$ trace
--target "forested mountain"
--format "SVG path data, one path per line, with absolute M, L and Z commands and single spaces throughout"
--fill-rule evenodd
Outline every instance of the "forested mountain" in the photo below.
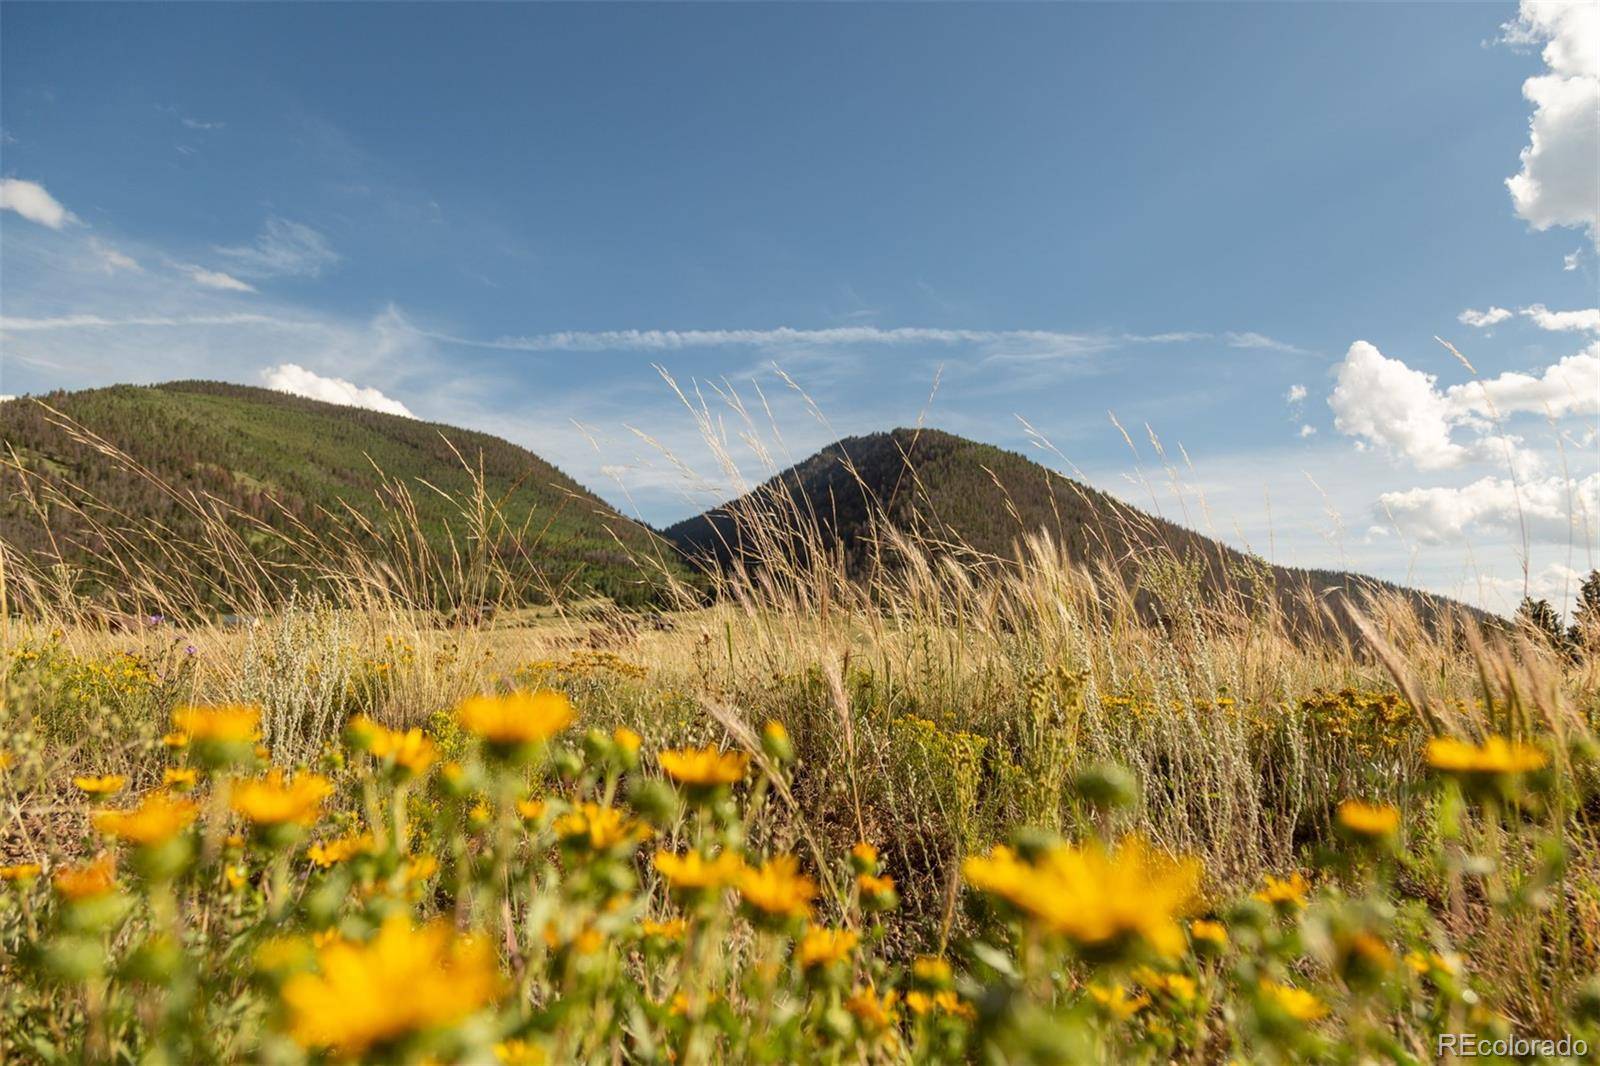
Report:
M 664 534 L 690 557 L 720 565 L 770 549 L 772 529 L 815 524 L 823 542 L 839 549 L 853 574 L 896 562 L 875 534 L 875 522 L 918 533 L 924 544 L 1001 561 L 1014 558 L 1024 534 L 1045 530 L 1080 565 L 1107 565 L 1142 583 L 1141 599 L 1159 613 L 1153 574 L 1212 593 L 1228 592 L 1236 603 L 1259 605 L 1271 597 L 1297 622 L 1310 621 L 1311 598 L 1382 588 L 1406 595 L 1425 617 L 1444 607 L 1467 610 L 1462 604 L 1352 573 L 1277 567 L 1179 525 L 1148 514 L 1017 454 L 934 429 L 900 429 L 844 439 L 780 474 L 746 496 L 670 527 Z M 811 551 L 812 539 L 784 533 L 793 551 Z
M 246 545 L 270 560 L 293 556 L 288 540 L 327 537 L 344 544 L 414 542 L 390 567 L 449 567 L 476 551 L 492 551 L 525 598 L 543 598 L 551 589 L 577 595 L 602 594 L 628 605 L 658 600 L 658 576 L 634 558 L 667 556 L 670 568 L 683 572 L 669 548 L 553 466 L 523 448 L 486 434 L 249 387 L 192 380 L 147 387 L 119 386 L 0 403 L 0 438 L 12 461 L 0 473 L 0 533 L 11 548 L 30 560 L 88 566 L 88 581 L 103 580 L 105 553 L 139 550 L 121 542 L 115 532 L 160 530 L 175 544 L 206 537 L 205 514 L 224 515 Z M 471 502 L 479 472 L 485 497 L 499 513 L 488 533 L 475 528 Z M 111 457 L 88 434 L 125 454 L 132 464 Z M 92 501 L 81 514 L 66 502 Z

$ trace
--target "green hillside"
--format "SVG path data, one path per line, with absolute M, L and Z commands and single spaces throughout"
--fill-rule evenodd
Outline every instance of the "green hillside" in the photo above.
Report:
M 474 553 L 492 552 L 496 569 L 513 578 L 483 593 L 536 601 L 560 594 L 606 596 L 627 606 L 655 602 L 661 593 L 649 567 L 638 566 L 634 556 L 659 557 L 663 549 L 650 531 L 623 516 L 553 466 L 523 448 L 486 434 L 254 388 L 208 382 L 179 382 L 150 387 L 121 386 L 12 401 L 0 406 L 0 439 L 19 465 L 4 468 L 0 537 L 35 565 L 61 561 L 84 569 L 79 581 L 107 584 L 106 555 L 165 551 L 163 544 L 135 542 L 155 528 L 169 544 L 204 543 L 208 538 L 205 514 L 221 514 L 252 553 L 293 574 L 297 543 L 319 538 L 367 553 L 400 575 L 471 567 Z M 486 536 L 473 527 L 474 470 L 498 513 Z M 45 404 L 126 454 L 145 474 L 116 460 L 46 409 Z M 225 573 L 208 597 L 220 610 L 230 607 Z M 28 499 L 48 501 L 43 521 Z M 74 503 L 94 501 L 76 514 Z
M 918 534 L 924 543 L 1001 560 L 1014 559 L 1023 534 L 1046 530 L 1079 564 L 1111 566 L 1140 584 L 1140 600 L 1156 615 L 1184 586 L 1215 597 L 1222 592 L 1254 608 L 1274 599 L 1295 623 L 1321 622 L 1307 604 L 1336 590 L 1343 593 L 1381 589 L 1405 594 L 1426 618 L 1442 607 L 1465 609 L 1462 605 L 1361 575 L 1276 567 L 1193 531 L 1141 511 L 1017 454 L 934 429 L 898 429 L 839 441 L 774 478 L 745 497 L 670 527 L 664 534 L 688 556 L 719 565 L 771 550 L 770 530 L 779 525 L 791 551 L 808 552 L 811 541 L 797 531 L 814 521 L 823 542 L 839 549 L 850 572 L 860 575 L 880 564 L 895 565 L 874 534 L 875 523 Z

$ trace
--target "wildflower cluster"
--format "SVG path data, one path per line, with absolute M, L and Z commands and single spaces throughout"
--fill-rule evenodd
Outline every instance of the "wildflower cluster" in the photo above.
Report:
M 60 1058 L 276 1061 L 552 1062 L 609 1061 L 1185 1061 L 1415 1057 L 1395 1033 L 1453 1026 L 1492 1037 L 1507 1024 L 1441 915 L 1396 901 L 1401 872 L 1499 908 L 1539 907 L 1538 885 L 1498 883 L 1487 857 L 1499 846 L 1560 856 L 1533 821 L 1552 756 L 1536 741 L 1436 739 L 1426 748 L 1438 825 L 1371 796 L 1347 795 L 1332 812 L 1334 853 L 1232 892 L 1196 858 L 1098 817 L 1066 835 L 1027 829 L 970 850 L 956 865 L 945 932 L 921 938 L 900 922 L 903 858 L 895 849 L 784 830 L 776 811 L 797 786 L 795 743 L 775 721 L 740 746 L 655 746 L 629 728 L 594 728 L 565 692 L 527 689 L 481 693 L 458 702 L 432 731 L 355 716 L 317 766 L 273 767 L 260 745 L 260 712 L 248 705 L 180 706 L 171 716 L 160 786 L 114 773 L 77 775 L 72 787 L 90 811 L 80 856 L 0 865 L 0 968 L 20 991 L 4 1016 L 0 1052 L 50 1046 Z M 947 769 L 982 751 L 970 737 L 906 715 L 894 724 Z M 1104 813 L 1138 798 L 1128 771 L 1108 767 L 1076 774 L 1082 809 Z M 1482 886 L 1460 886 L 1460 871 L 1484 870 Z M 1437 853 L 1406 847 L 1426 832 Z

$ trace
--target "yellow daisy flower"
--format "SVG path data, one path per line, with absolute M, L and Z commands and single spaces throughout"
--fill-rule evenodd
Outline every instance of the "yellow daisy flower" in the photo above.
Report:
M 291 1037 L 308 1049 L 330 1048 L 339 1056 L 353 1058 L 409 1035 L 453 1026 L 497 999 L 503 985 L 491 946 L 486 940 L 458 937 L 447 921 L 414 927 L 404 916 L 388 919 L 371 942 L 361 943 L 337 940 L 322 946 L 317 953 L 317 972 L 291 976 L 281 991 Z
M 233 810 L 258 826 L 273 826 L 291 824 L 310 826 L 316 822 L 324 799 L 332 792 L 332 787 L 326 778 L 313 774 L 302 774 L 286 780 L 281 771 L 274 769 L 264 777 L 237 782 L 233 786 L 231 804 Z
M 1153 850 L 1138 837 L 1128 837 L 1109 851 L 1095 841 L 1080 847 L 1059 844 L 1043 852 L 1034 863 L 1023 861 L 1006 847 L 996 847 L 988 856 L 973 856 L 964 863 L 965 876 L 976 888 L 1001 898 L 1034 923 L 1090 952 L 1114 952 L 1128 946 L 1142 946 L 1167 957 L 1179 954 L 1186 944 L 1178 919 L 1196 902 L 1201 874 L 1199 861 L 1171 858 Z
M 141 846 L 149 847 L 166 842 L 188 827 L 196 819 L 197 807 L 192 801 L 161 792 L 148 794 L 138 807 L 124 810 L 103 809 L 91 814 L 91 822 L 97 830 L 109 836 Z
M 770 860 L 758 868 L 746 867 L 739 876 L 737 887 L 744 902 L 755 910 L 776 918 L 808 918 L 811 913 L 811 903 L 818 891 L 814 881 L 800 873 L 798 860 L 794 856 L 782 855 Z
M 480 695 L 469 697 L 457 706 L 456 715 L 463 728 L 494 745 L 515 746 L 546 741 L 566 728 L 575 718 L 574 708 L 566 695 L 549 689 L 531 692 L 519 691 L 503 695 Z
M 805 932 L 796 948 L 796 958 L 803 970 L 842 962 L 848 959 L 860 940 L 859 934 L 851 930 L 810 927 Z

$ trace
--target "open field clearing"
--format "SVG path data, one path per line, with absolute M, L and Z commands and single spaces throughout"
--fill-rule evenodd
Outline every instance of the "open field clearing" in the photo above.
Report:
M 744 543 L 811 546 L 709 575 L 714 605 L 629 613 L 597 601 L 462 612 L 415 607 L 377 554 L 280 605 L 216 624 L 145 600 L 113 615 L 53 595 L 49 572 L 8 554 L 9 589 L 29 608 L 6 631 L 1 927 L 7 996 L 0 1047 L 25 1059 L 585 1061 L 1157 1061 L 1430 1059 L 1437 1034 L 1594 1033 L 1600 948 L 1595 657 L 1537 632 L 1443 614 L 1425 626 L 1399 594 L 1327 601 L 1345 620 L 1312 640 L 1275 611 L 1172 582 L 1181 560 L 1152 558 L 1146 571 L 1075 566 L 1043 533 L 1025 537 L 1016 563 L 962 562 L 949 546 L 878 528 L 886 564 L 867 582 L 847 573 L 798 511 L 741 511 Z M 124 587 L 177 592 L 183 575 L 132 569 Z M 465 574 L 470 588 L 512 588 L 508 575 Z

